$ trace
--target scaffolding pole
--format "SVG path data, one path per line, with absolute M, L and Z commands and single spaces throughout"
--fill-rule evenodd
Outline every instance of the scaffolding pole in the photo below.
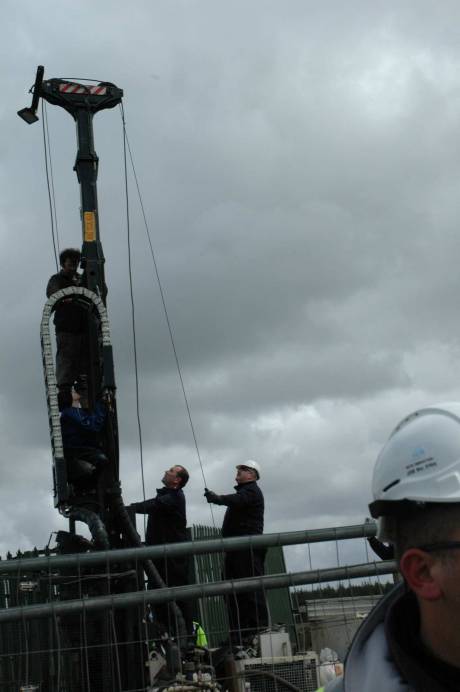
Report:
M 275 546 L 282 546 L 372 537 L 376 534 L 377 526 L 373 521 L 364 524 L 342 527 L 338 527 L 227 538 L 208 539 L 169 544 L 103 551 L 31 558 L 19 558 L 0 562 L 0 576 L 7 574 L 17 574 L 41 571 L 56 572 L 63 568 L 73 567 L 78 568 L 96 565 L 150 559 L 154 560 L 189 555 L 267 548 Z
M 376 563 L 370 563 L 332 568 L 234 580 L 229 580 L 205 584 L 200 584 L 110 595 L 91 598 L 86 598 L 20 607 L 0 610 L 0 623 L 64 615 L 86 613 L 112 608 L 121 609 L 143 604 L 155 604 L 173 601 L 180 601 L 253 591 L 259 589 L 267 590 L 318 583 L 391 574 L 397 571 L 396 561 L 383 561 Z

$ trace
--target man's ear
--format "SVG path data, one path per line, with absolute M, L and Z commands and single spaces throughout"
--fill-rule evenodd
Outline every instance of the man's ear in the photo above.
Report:
M 406 581 L 410 589 L 421 599 L 429 601 L 434 601 L 439 599 L 443 594 L 439 579 L 438 567 L 440 562 L 430 554 L 417 548 L 410 548 L 403 553 L 400 562 L 400 570 Z

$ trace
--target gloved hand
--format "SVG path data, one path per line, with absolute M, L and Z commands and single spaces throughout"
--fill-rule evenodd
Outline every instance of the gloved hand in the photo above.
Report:
M 221 504 L 221 497 L 217 494 L 210 490 L 206 488 L 205 489 L 204 495 L 206 498 L 208 503 L 219 504 Z

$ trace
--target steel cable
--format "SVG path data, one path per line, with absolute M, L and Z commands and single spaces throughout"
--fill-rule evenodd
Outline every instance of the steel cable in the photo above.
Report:
M 139 399 L 139 384 L 138 369 L 137 346 L 136 332 L 135 309 L 133 286 L 131 249 L 131 235 L 128 180 L 127 167 L 127 139 L 124 119 L 123 115 L 123 156 L 125 197 L 127 232 L 128 260 L 128 267 L 130 291 L 133 343 L 133 350 L 135 379 L 136 412 L 138 431 L 140 455 L 141 477 L 143 501 L 146 501 L 145 480 L 143 458 L 142 429 L 140 416 Z M 144 513 L 143 517 L 144 533 L 146 529 L 146 519 Z
M 123 130 L 124 152 L 125 180 L 127 175 L 126 168 L 126 148 L 129 155 L 131 165 L 138 196 L 148 242 L 160 295 L 162 305 L 179 379 L 192 435 L 197 456 L 203 480 L 205 486 L 207 485 L 196 433 L 192 417 L 191 410 L 186 391 L 180 363 L 173 333 L 171 322 L 166 303 L 165 295 L 160 276 L 155 253 L 153 247 L 151 236 L 137 174 L 127 132 L 123 104 L 120 104 L 120 108 Z M 213 524 L 215 528 L 215 523 L 212 505 L 209 505 Z
M 51 144 L 51 140 L 49 132 L 48 119 L 48 115 L 46 103 L 42 99 L 45 126 L 48 150 L 49 167 L 50 175 L 52 198 L 52 204 L 54 216 L 54 223 L 56 242 L 57 250 L 58 254 L 60 252 L 59 231 L 57 215 L 56 204 L 56 199 L 54 183 L 54 178 L 52 158 Z
M 45 111 L 43 99 L 42 100 L 42 119 L 43 141 L 44 146 L 45 168 L 49 204 L 51 225 L 51 229 L 52 241 L 56 266 L 56 271 L 59 271 L 58 253 L 55 235 L 55 229 L 53 211 L 52 194 L 50 180 L 50 175 L 48 163 L 48 150 L 46 134 L 45 117 Z

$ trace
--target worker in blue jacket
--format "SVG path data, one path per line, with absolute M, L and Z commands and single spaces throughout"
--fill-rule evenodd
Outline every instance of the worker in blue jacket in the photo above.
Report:
M 64 451 L 64 455 L 68 463 L 69 480 L 72 481 L 97 474 L 109 461 L 101 448 L 102 435 L 107 413 L 105 405 L 101 400 L 97 402 L 94 411 L 82 406 L 82 396 L 78 382 L 75 382 L 70 392 L 66 390 L 59 392 L 59 403 L 61 410 L 61 428 Z

